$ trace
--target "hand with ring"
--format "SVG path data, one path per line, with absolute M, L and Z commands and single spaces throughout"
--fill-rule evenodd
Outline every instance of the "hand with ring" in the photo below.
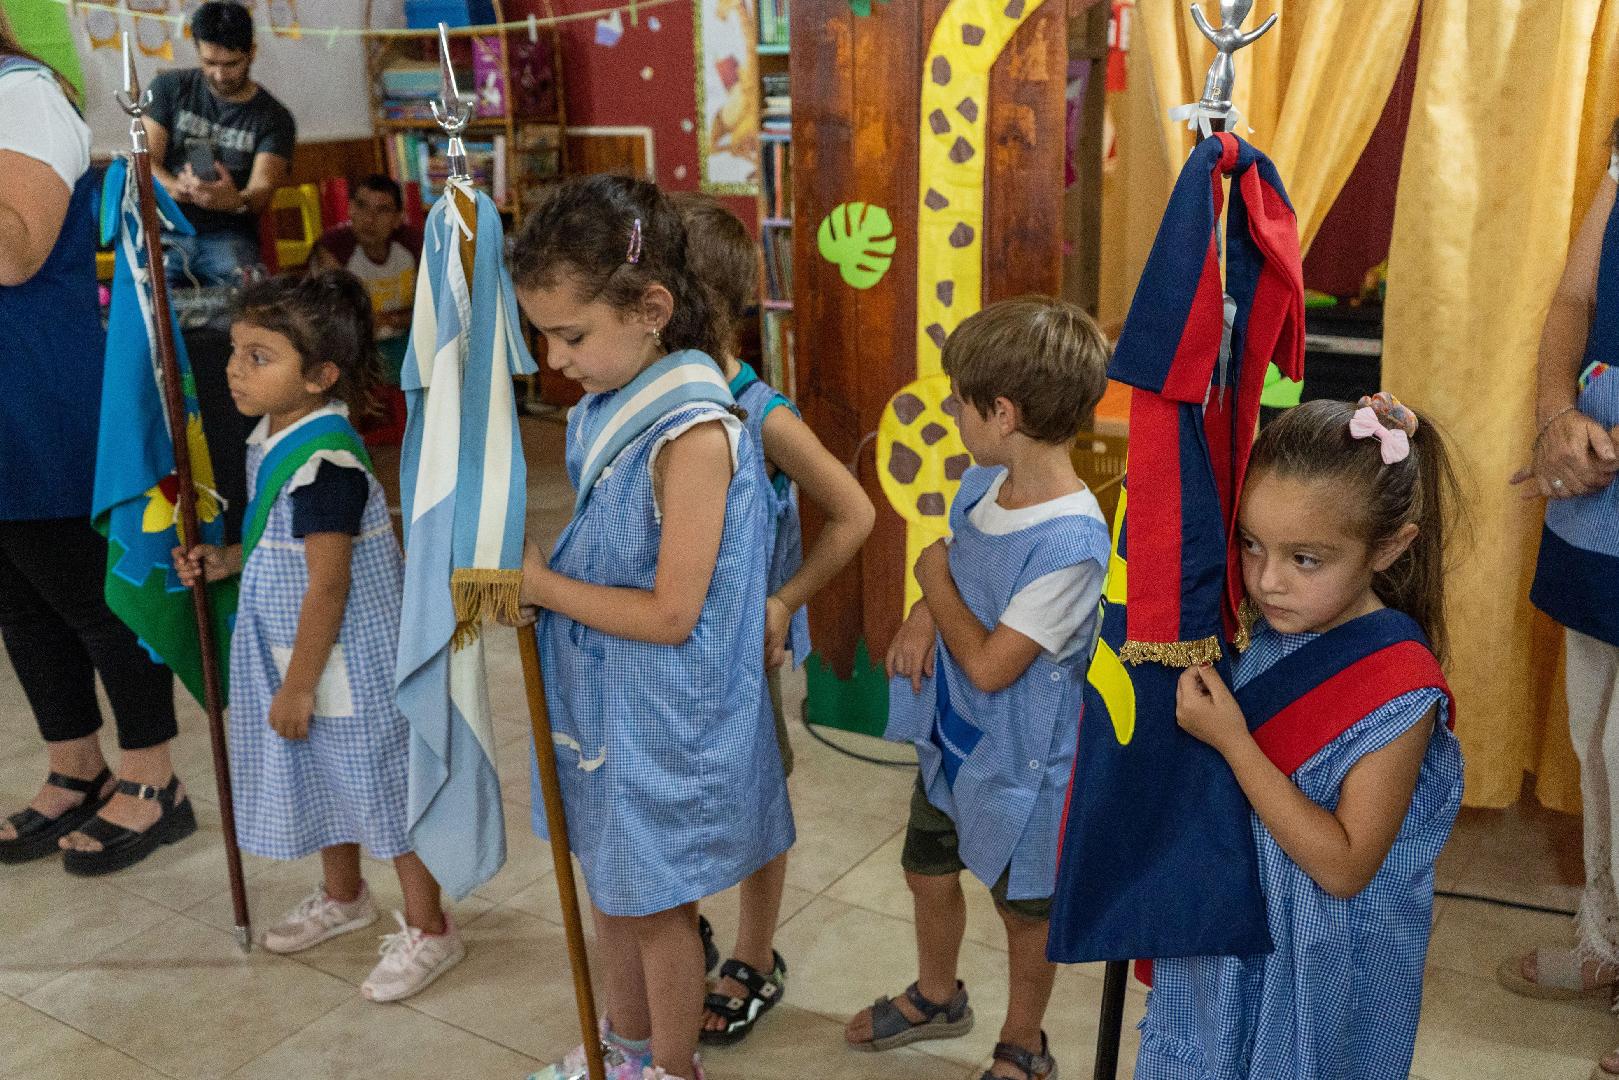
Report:
M 1532 464 L 1521 469 L 1510 479 L 1513 485 L 1530 484 L 1523 493 L 1526 499 L 1542 498 L 1557 499 L 1581 496 L 1607 488 L 1619 471 L 1619 452 L 1611 433 L 1591 417 L 1571 408 L 1553 417 L 1539 434 L 1534 444 Z

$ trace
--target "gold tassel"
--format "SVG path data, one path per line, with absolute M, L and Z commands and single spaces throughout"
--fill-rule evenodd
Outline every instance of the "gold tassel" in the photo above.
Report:
M 1126 641 L 1120 651 L 1119 656 L 1122 661 L 1129 664 L 1155 663 L 1174 668 L 1187 668 L 1215 662 L 1223 655 L 1219 636 L 1213 636 L 1195 641 L 1157 642 Z
M 522 570 L 464 568 L 453 570 L 451 580 L 452 602 L 456 619 L 456 628 L 452 637 L 452 649 L 459 650 L 477 640 L 486 617 L 514 624 L 519 616 L 519 601 L 522 578 Z

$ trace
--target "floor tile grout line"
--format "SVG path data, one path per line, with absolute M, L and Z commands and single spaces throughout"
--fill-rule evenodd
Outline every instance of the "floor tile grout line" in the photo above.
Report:
M 59 1024 L 111 1050 L 120 1056 L 136 1064 L 173 1080 L 178 1080 L 178 1075 L 143 1059 L 89 1031 L 84 1030 L 66 1019 L 61 1018 L 20 999 L 15 999 L 17 1003 L 54 1023 Z
M 330 1008 L 297 1028 L 281 1039 L 277 1041 L 260 1053 L 255 1055 L 225 1075 L 224 1080 L 237 1075 L 262 1058 L 278 1049 L 283 1045 L 307 1031 L 310 1027 L 348 1005 L 350 1001 L 343 1001 L 335 1004 Z

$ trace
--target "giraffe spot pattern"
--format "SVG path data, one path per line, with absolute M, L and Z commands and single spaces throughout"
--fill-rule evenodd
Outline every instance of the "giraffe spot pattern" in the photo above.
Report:
M 934 58 L 931 65 L 931 76 L 935 84 L 942 86 L 948 84 L 951 78 L 951 67 L 947 58 L 941 55 Z
M 950 122 L 942 110 L 936 109 L 929 114 L 929 124 L 935 135 L 942 135 L 948 133 L 950 126 Z
M 970 454 L 960 454 L 948 458 L 944 463 L 944 471 L 947 479 L 951 481 L 959 481 L 971 464 L 972 460 Z
M 949 206 L 948 199 L 930 187 L 924 197 L 924 204 L 929 209 L 936 212 L 941 210 Z
M 897 417 L 901 423 L 908 426 L 913 423 L 927 409 L 923 401 L 914 394 L 908 392 L 898 395 L 893 401 L 892 406 Z
M 963 99 L 957 106 L 957 110 L 968 122 L 973 123 L 977 121 L 979 113 L 978 105 L 972 98 L 968 97 Z
M 925 445 L 932 446 L 948 435 L 948 430 L 936 422 L 931 422 L 920 431 L 920 437 Z
M 891 450 L 888 467 L 890 475 L 901 484 L 909 486 L 919 474 L 922 466 L 922 459 L 915 451 L 900 443 L 895 443 Z
M 946 280 L 936 283 L 936 295 L 939 300 L 944 306 L 949 307 L 953 305 L 953 293 L 954 285 L 953 281 Z
M 917 500 L 917 508 L 920 513 L 927 516 L 940 517 L 945 516 L 947 505 L 944 496 L 938 492 L 928 492 L 919 496 Z
M 932 323 L 925 329 L 928 336 L 939 349 L 943 350 L 947 337 L 947 335 L 943 327 L 938 323 Z
M 1016 19 L 1022 16 L 1025 6 L 1025 0 L 1009 0 L 1009 2 L 1004 10 L 1004 14 L 1008 18 Z
M 950 150 L 949 157 L 955 164 L 962 164 L 968 161 L 973 157 L 975 152 L 973 146 L 964 137 L 958 137 Z
M 948 239 L 951 246 L 957 248 L 963 248 L 969 246 L 973 241 L 975 233 L 973 229 L 965 223 L 958 223 L 950 234 Z
M 968 46 L 977 46 L 981 44 L 985 36 L 985 30 L 981 27 L 971 24 L 963 24 L 961 31 L 961 36 L 964 43 Z

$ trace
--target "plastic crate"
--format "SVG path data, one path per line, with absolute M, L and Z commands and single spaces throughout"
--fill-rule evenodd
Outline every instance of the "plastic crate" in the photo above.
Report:
M 404 0 L 404 8 L 407 27 L 414 29 L 435 29 L 441 21 L 449 27 L 462 27 L 494 24 L 496 19 L 492 0 Z

